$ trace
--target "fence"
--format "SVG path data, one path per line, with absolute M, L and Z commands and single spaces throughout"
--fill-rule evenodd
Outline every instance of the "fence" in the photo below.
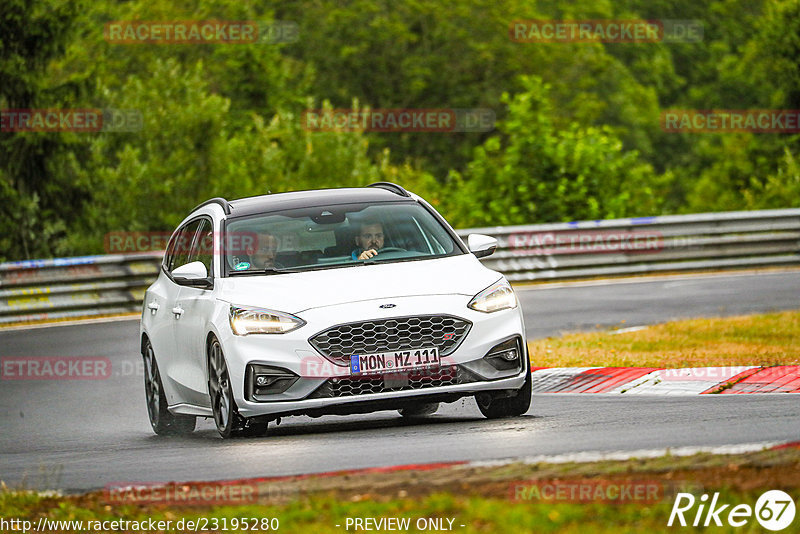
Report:
M 719 270 L 773 266 L 800 265 L 800 208 L 744 212 L 733 212 L 468 229 L 457 231 L 464 238 L 471 233 L 481 233 L 497 237 L 498 247 L 494 254 L 482 260 L 487 266 L 502 272 L 512 281 L 562 280 L 661 272 Z M 0 263 L 0 324 L 134 311 L 140 310 L 144 291 L 157 275 L 162 252 L 126 255 L 112 255 Z
M 0 324 L 128 312 L 140 310 L 144 291 L 157 275 L 162 252 L 140 254 L 92 256 L 46 260 L 37 260 L 14 262 L 0 264 Z
M 572 279 L 678 271 L 719 270 L 800 264 L 800 209 L 729 212 L 535 225 L 480 228 L 458 231 L 463 236 L 472 233 L 484 233 L 498 238 L 498 250 L 483 261 L 486 265 L 504 273 L 510 281 L 528 281 L 552 279 Z

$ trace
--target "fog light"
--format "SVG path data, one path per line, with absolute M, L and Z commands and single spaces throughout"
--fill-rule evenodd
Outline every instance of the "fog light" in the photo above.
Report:
M 257 386 L 267 386 L 276 381 L 276 377 L 272 377 L 261 375 L 256 377 L 256 382 Z
M 512 338 L 493 347 L 484 358 L 496 369 L 501 370 L 506 370 L 519 369 L 521 358 L 521 344 L 519 338 Z
M 246 378 L 245 382 L 246 390 L 246 399 L 253 401 L 266 400 L 267 396 L 280 394 L 289 389 L 299 378 L 296 374 L 286 369 L 258 364 L 248 364 L 246 372 Z
M 505 351 L 500 354 L 500 357 L 507 361 L 514 361 L 518 358 L 518 354 L 516 349 L 512 349 L 512 350 Z

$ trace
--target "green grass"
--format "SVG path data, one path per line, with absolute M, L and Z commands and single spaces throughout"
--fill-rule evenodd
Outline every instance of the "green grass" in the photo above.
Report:
M 454 532 L 599 532 L 603 533 L 636 532 L 649 533 L 669 530 L 666 523 L 673 503 L 665 502 L 652 505 L 631 504 L 619 505 L 596 503 L 545 503 L 534 500 L 519 502 L 498 498 L 465 497 L 448 494 L 434 494 L 420 500 L 402 499 L 354 502 L 343 501 L 328 497 L 306 498 L 281 507 L 261 505 L 178 511 L 163 509 L 139 510 L 133 507 L 114 509 L 88 509 L 66 502 L 50 509 L 47 515 L 52 519 L 71 520 L 112 520 L 123 518 L 131 521 L 160 520 L 196 520 L 204 518 L 217 518 L 221 526 L 226 519 L 229 527 L 233 518 L 278 518 L 280 525 L 279 531 L 289 533 L 323 533 L 344 532 L 347 517 L 399 517 L 411 519 L 411 532 L 417 531 L 413 526 L 419 518 L 453 518 Z M 34 495 L 6 494 L 0 497 L 0 515 L 5 518 L 26 516 L 26 510 L 43 505 Z M 722 490 L 721 502 L 754 504 L 761 492 L 738 492 Z M 735 528 L 707 529 L 712 532 L 736 532 Z M 796 500 L 800 494 L 795 492 L 793 496 Z M 229 532 L 242 532 L 231 528 Z
M 682 457 L 666 456 L 658 458 L 562 464 L 511 464 L 493 467 L 467 468 L 450 467 L 428 472 L 392 472 L 289 479 L 281 484 L 299 484 L 303 489 L 294 500 L 278 503 L 265 501 L 241 506 L 179 507 L 156 504 L 116 505 L 105 502 L 102 492 L 62 497 L 23 491 L 0 490 L 0 518 L 30 519 L 35 524 L 41 516 L 54 520 L 87 520 L 172 521 L 174 533 L 176 521 L 218 520 L 218 532 L 243 532 L 232 527 L 233 518 L 278 518 L 281 533 L 344 532 L 347 518 L 410 518 L 413 526 L 419 518 L 453 519 L 453 531 L 466 533 L 487 532 L 602 532 L 668 532 L 667 523 L 674 499 L 668 496 L 655 502 L 570 502 L 539 499 L 533 493 L 517 501 L 512 489 L 518 484 L 588 481 L 596 483 L 654 482 L 675 487 L 690 487 L 695 495 L 719 491 L 721 503 L 753 505 L 766 489 L 781 489 L 788 492 L 796 502 L 800 496 L 800 449 L 791 447 L 736 455 L 700 454 Z M 753 519 L 750 525 L 738 532 L 762 531 Z M 733 527 L 703 529 L 710 532 L 736 532 Z
M 560 337 L 530 341 L 528 345 L 532 364 L 543 367 L 601 366 L 674 367 L 758 365 L 766 366 L 800 364 L 800 311 L 785 312 L 723 318 L 681 320 L 647 327 L 641 330 L 621 333 L 607 332 L 571 334 Z M 618 330 L 631 325 L 620 324 Z

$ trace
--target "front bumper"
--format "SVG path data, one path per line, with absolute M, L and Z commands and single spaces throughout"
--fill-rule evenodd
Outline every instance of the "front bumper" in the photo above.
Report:
M 308 324 L 288 334 L 235 336 L 228 326 L 218 332 L 227 362 L 239 413 L 246 417 L 286 415 L 290 414 L 353 413 L 375 409 L 389 409 L 413 402 L 453 400 L 480 392 L 519 389 L 523 385 L 528 366 L 522 315 L 519 307 L 488 314 L 466 308 L 469 298 L 462 295 L 390 298 L 395 307 L 387 309 L 378 308 L 386 299 L 365 301 L 309 310 L 297 314 Z M 461 317 L 473 324 L 468 333 L 455 351 L 442 358 L 442 367 L 453 368 L 455 380 L 424 380 L 415 387 L 379 387 L 374 378 L 351 376 L 349 368 L 337 365 L 318 352 L 308 340 L 316 334 L 336 324 L 433 314 Z M 248 394 L 245 383 L 248 364 L 257 364 L 286 370 L 300 377 L 285 391 L 253 399 L 252 391 Z M 512 337 L 520 340 L 522 365 L 513 369 L 497 370 L 484 357 L 497 344 Z M 355 385 L 355 391 L 342 391 L 341 384 L 347 381 Z M 375 387 L 365 387 L 366 380 L 371 380 Z

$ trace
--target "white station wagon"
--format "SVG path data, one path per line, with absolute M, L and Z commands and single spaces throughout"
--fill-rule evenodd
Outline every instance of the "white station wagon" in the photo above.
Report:
M 523 415 L 530 407 L 531 385 L 523 318 L 512 288 L 501 274 L 487 268 L 477 259 L 495 252 L 496 239 L 473 233 L 465 243 L 426 201 L 395 184 L 380 182 L 367 187 L 292 192 L 232 200 L 212 199 L 195 208 L 171 236 L 158 278 L 146 291 L 140 328 L 147 408 L 152 428 L 158 435 L 193 432 L 197 417 L 212 417 L 222 437 L 263 435 L 270 421 L 292 415 L 352 414 L 395 409 L 407 417 L 430 415 L 443 403 L 474 395 L 480 410 L 488 418 Z

